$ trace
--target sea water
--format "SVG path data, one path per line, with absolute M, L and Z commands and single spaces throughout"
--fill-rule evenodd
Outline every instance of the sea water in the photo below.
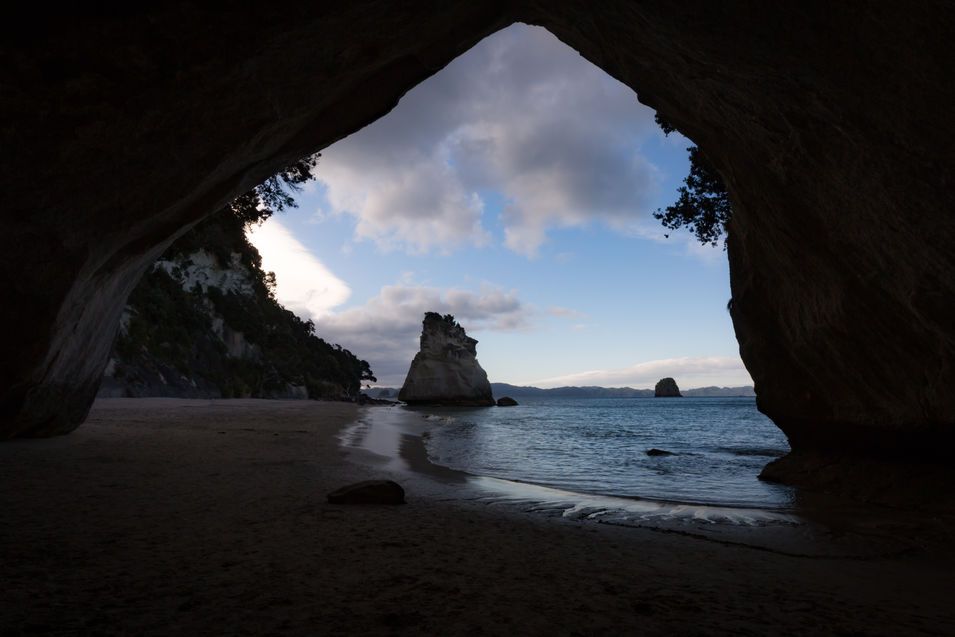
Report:
M 784 434 L 756 409 L 755 398 L 640 398 L 624 399 L 522 398 L 518 407 L 469 409 L 429 408 L 422 410 L 432 424 L 424 437 L 429 459 L 436 464 L 472 474 L 586 494 L 678 502 L 778 509 L 789 507 L 793 496 L 790 488 L 757 480 L 761 467 L 790 450 Z M 667 452 L 662 455 L 647 455 L 650 449 Z

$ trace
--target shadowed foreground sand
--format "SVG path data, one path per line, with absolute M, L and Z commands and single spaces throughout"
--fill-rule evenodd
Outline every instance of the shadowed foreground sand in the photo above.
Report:
M 98 401 L 88 423 L 67 437 L 0 444 L 0 576 L 3 588 L 0 634 L 389 634 L 395 632 L 434 634 L 795 634 L 882 635 L 955 633 L 952 599 L 955 583 L 950 550 L 921 549 L 892 557 L 829 559 L 797 557 L 666 533 L 555 519 L 506 509 L 454 495 L 455 486 L 427 487 L 427 478 L 394 474 L 348 460 L 335 435 L 362 409 L 345 403 L 125 399 Z M 325 493 L 347 482 L 389 476 L 408 487 L 408 506 L 347 508 L 325 504 Z

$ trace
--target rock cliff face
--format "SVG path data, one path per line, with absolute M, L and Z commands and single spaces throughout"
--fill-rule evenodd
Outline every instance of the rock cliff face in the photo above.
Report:
M 676 381 L 672 378 L 668 377 L 662 379 L 656 383 L 654 390 L 654 397 L 682 397 Z
M 955 6 L 945 2 L 889 3 L 718 3 L 702 0 L 666 3 L 463 0 L 392 3 L 380 1 L 326 5 L 289 0 L 277 12 L 265 1 L 213 6 L 187 2 L 128 4 L 110 15 L 82 4 L 50 15 L 43 4 L 24 4 L 7 20 L 0 50 L 1 116 L 11 124 L 0 129 L 0 177 L 5 198 L 0 220 L 0 327 L 7 336 L 0 374 L 0 437 L 39 436 L 69 432 L 83 421 L 99 384 L 127 295 L 169 242 L 195 222 L 291 162 L 340 139 L 386 113 L 405 92 L 491 32 L 518 20 L 543 26 L 619 80 L 700 146 L 723 177 L 735 205 L 728 246 L 732 295 L 731 313 L 743 360 L 755 381 L 759 407 L 786 432 L 794 448 L 952 459 L 955 447 L 955 208 L 950 167 L 955 165 L 955 122 L 952 118 Z
M 155 397 L 214 398 L 251 396 L 256 393 L 263 397 L 308 397 L 304 386 L 276 386 L 265 392 L 256 392 L 237 380 L 233 363 L 257 366 L 263 363 L 261 348 L 249 341 L 217 312 L 210 295 L 232 294 L 250 297 L 255 294 L 253 274 L 239 262 L 237 253 L 232 254 L 228 263 L 220 264 L 215 256 L 203 249 L 192 253 L 172 256 L 158 260 L 144 277 L 121 316 L 119 333 L 104 374 L 97 397 Z M 161 318 L 156 315 L 156 300 L 172 310 Z M 153 325 L 158 319 L 167 322 L 161 332 Z M 149 330 L 163 335 L 155 339 Z
M 363 378 L 371 376 L 370 368 L 347 350 L 330 345 L 312 333 L 309 325 L 281 306 L 270 294 L 267 274 L 261 269 L 259 252 L 246 240 L 243 223 L 225 210 L 208 218 L 172 245 L 148 271 L 130 297 L 120 321 L 120 333 L 113 348 L 98 395 L 106 397 L 138 397 L 153 396 L 199 398 L 245 397 L 295 399 L 356 399 Z
M 464 330 L 450 315 L 445 316 L 429 311 L 424 318 L 419 351 L 413 360 L 405 381 L 399 393 L 399 400 L 412 404 L 434 404 L 464 406 L 482 406 L 495 404 L 486 372 L 482 369 L 476 358 L 476 340 L 467 336 Z

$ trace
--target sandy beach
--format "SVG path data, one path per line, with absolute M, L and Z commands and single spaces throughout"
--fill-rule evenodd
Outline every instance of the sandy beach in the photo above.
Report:
M 798 551 L 758 529 L 694 534 L 663 527 L 630 528 L 528 512 L 480 497 L 453 475 L 407 471 L 385 458 L 366 457 L 342 447 L 340 436 L 366 410 L 391 408 L 307 401 L 116 399 L 98 401 L 87 423 L 68 436 L 0 444 L 0 577 L 3 583 L 2 634 L 251 634 L 598 635 L 750 635 L 783 634 L 858 635 L 955 634 L 955 571 L 947 519 L 929 518 L 911 522 L 900 514 L 868 532 L 881 536 L 855 555 L 843 550 L 867 531 L 853 528 L 835 551 L 828 546 L 841 532 L 831 528 L 817 547 L 806 533 Z M 391 478 L 406 486 L 408 505 L 347 507 L 326 504 L 325 495 L 341 485 L 370 478 Z M 403 451 L 408 464 L 428 465 L 411 440 Z

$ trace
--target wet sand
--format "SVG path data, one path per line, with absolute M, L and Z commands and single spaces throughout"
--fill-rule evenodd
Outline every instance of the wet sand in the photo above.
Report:
M 401 440 L 403 466 L 384 454 L 343 450 L 339 437 L 364 410 L 391 408 L 301 401 L 197 401 L 162 399 L 117 399 L 98 402 L 87 424 L 67 437 L 0 444 L 0 577 L 3 583 L 1 634 L 561 634 L 750 634 L 955 634 L 955 573 L 948 519 L 912 520 L 889 512 L 877 528 L 834 528 L 818 541 L 828 545 L 842 532 L 847 547 L 867 534 L 896 534 L 893 550 L 846 554 L 808 550 L 802 556 L 777 545 L 760 527 L 746 532 L 764 537 L 698 535 L 660 526 L 625 527 L 526 511 L 482 494 L 464 480 L 438 468 L 430 469 L 413 434 Z M 324 494 L 344 484 L 380 476 L 398 480 L 408 489 L 408 505 L 352 507 L 326 505 Z

